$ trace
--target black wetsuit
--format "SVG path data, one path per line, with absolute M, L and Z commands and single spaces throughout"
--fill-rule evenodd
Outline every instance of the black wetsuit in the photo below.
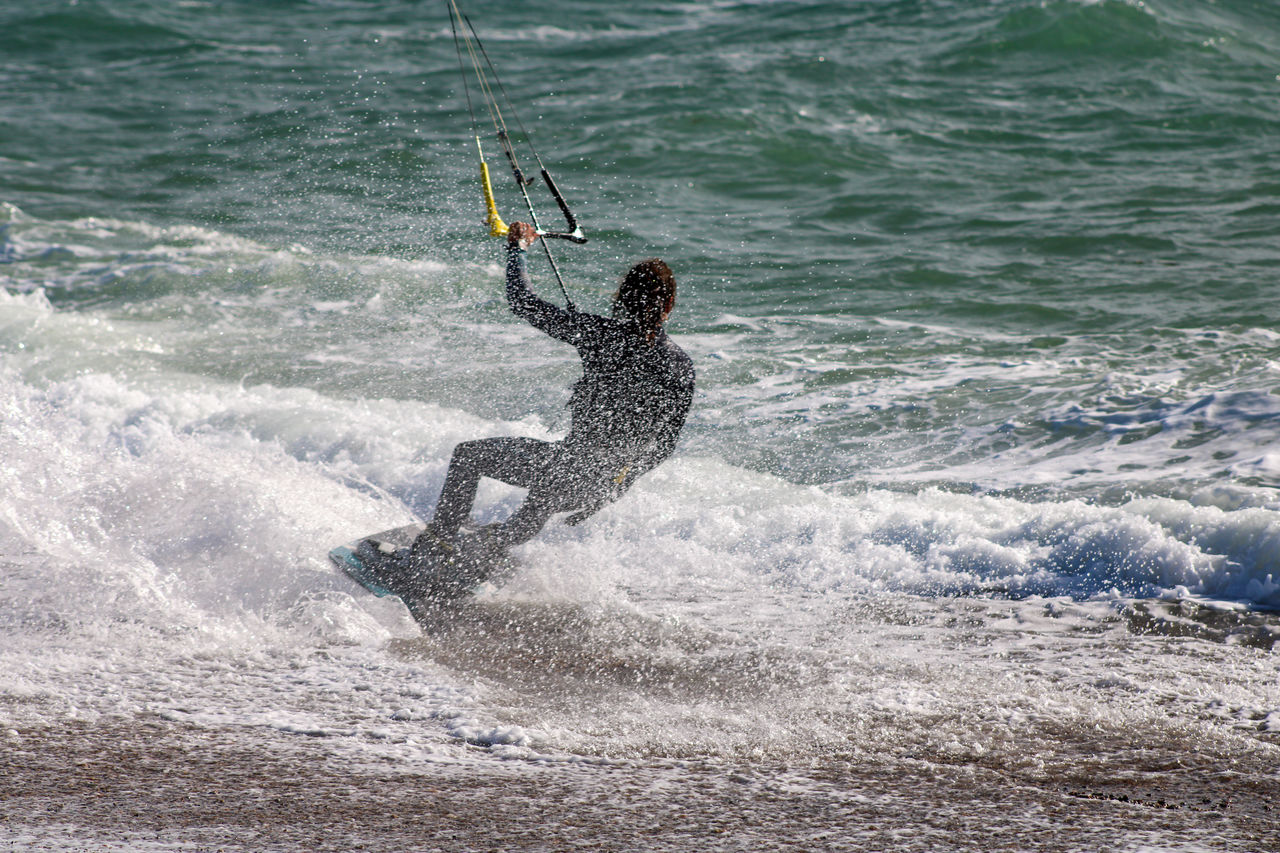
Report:
M 522 542 L 534 536 L 554 513 L 577 509 L 589 514 L 624 493 L 638 477 L 671 455 L 692 400 L 695 373 L 690 359 L 661 329 L 648 341 L 636 323 L 560 308 L 537 297 L 531 292 L 524 251 L 511 248 L 507 257 L 506 296 L 513 312 L 552 337 L 575 346 L 583 362 L 583 375 L 575 385 L 569 405 L 572 416 L 570 431 L 560 442 L 546 442 L 531 438 L 503 437 L 464 442 L 455 447 L 432 527 L 436 537 L 451 540 L 470 513 L 480 477 L 488 477 L 529 489 L 527 499 L 511 518 L 491 532 L 504 546 Z

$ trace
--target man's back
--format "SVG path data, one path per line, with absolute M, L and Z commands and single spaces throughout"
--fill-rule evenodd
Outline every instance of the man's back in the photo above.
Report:
M 672 452 L 692 401 L 695 376 L 691 358 L 659 328 L 648 340 L 634 322 L 565 309 L 542 300 L 531 292 L 523 251 L 511 251 L 507 268 L 507 297 L 513 312 L 550 336 L 575 346 L 583 362 L 583 376 L 576 384 L 569 404 L 572 415 L 571 429 L 564 442 L 565 448 L 614 468 L 628 466 L 635 471 L 626 482 L 657 465 Z
M 572 422 L 566 445 L 593 450 L 623 465 L 643 459 L 648 451 L 675 442 L 691 404 L 694 385 L 694 370 L 691 359 L 662 331 L 651 341 L 644 340 L 630 325 L 606 318 L 598 318 L 598 334 L 583 337 L 577 347 L 583 362 L 583 375 L 574 388 L 570 404 Z M 647 468 L 659 462 L 670 452 L 669 448 Z

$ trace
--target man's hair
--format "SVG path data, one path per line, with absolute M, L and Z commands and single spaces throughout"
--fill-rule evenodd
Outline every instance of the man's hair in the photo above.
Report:
M 653 340 L 665 317 L 674 307 L 676 295 L 676 281 L 673 273 L 665 262 L 655 257 L 637 263 L 624 276 L 613 301 L 613 310 L 616 317 L 620 312 L 637 323 L 640 331 L 649 342 Z

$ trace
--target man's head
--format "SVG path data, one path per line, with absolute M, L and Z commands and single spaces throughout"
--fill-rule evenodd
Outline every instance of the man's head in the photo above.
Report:
M 625 274 L 614 298 L 613 311 L 615 316 L 624 315 L 637 323 L 642 334 L 651 342 L 674 306 L 676 294 L 676 280 L 668 265 L 660 259 L 654 258 L 639 262 Z

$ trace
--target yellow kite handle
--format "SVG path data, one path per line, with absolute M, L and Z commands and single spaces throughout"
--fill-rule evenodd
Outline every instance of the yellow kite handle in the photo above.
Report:
M 495 237 L 501 237 L 506 235 L 509 229 L 498 213 L 490 179 L 487 163 L 480 161 L 482 186 L 487 212 L 485 223 L 488 227 L 490 236 Z

